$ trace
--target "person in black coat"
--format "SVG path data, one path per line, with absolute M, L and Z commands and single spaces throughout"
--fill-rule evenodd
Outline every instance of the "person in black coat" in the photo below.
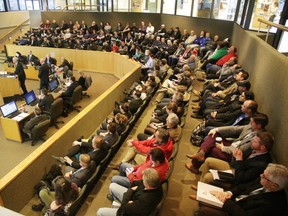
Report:
M 57 60 L 54 58 L 49 55 L 51 54 L 47 54 L 45 60 L 45 61 L 49 66 L 54 65 L 56 65 L 57 64 Z
M 50 113 L 51 106 L 54 100 L 54 98 L 52 94 L 48 94 L 48 89 L 45 88 L 41 90 L 41 95 L 39 95 L 39 99 L 38 106 L 42 111 L 45 111 Z
M 71 82 L 72 82 L 67 88 L 65 92 L 62 92 L 61 97 L 65 98 L 64 99 L 68 97 L 72 97 L 72 95 L 75 89 L 78 85 L 74 76 L 71 77 Z
M 71 148 L 69 149 L 67 154 L 63 157 L 59 157 L 53 156 L 52 157 L 61 163 L 68 165 L 73 168 L 77 169 L 81 168 L 80 162 L 76 156 L 80 153 L 83 154 L 88 154 L 90 157 L 92 161 L 94 161 L 95 166 L 99 165 L 101 161 L 105 158 L 108 152 L 104 139 L 100 136 L 94 136 L 93 139 L 89 139 L 88 141 L 84 140 L 80 141 L 74 141 Z
M 120 200 L 121 204 L 120 208 L 100 208 L 97 213 L 97 216 L 109 215 L 122 216 L 143 216 L 150 215 L 160 202 L 163 196 L 163 192 L 162 188 L 160 184 L 160 178 L 158 172 L 152 168 L 148 168 L 143 171 L 143 175 L 142 180 L 134 181 L 131 188 L 127 189 L 116 183 L 111 183 L 109 188 L 111 194 L 108 195 L 107 198 L 112 201 L 114 200 Z
M 48 89 L 49 87 L 49 76 L 50 68 L 47 63 L 46 63 L 44 58 L 41 58 L 40 61 L 41 66 L 39 68 L 38 78 L 40 79 L 40 89 L 44 89 L 44 88 Z
M 40 64 L 38 57 L 35 56 L 32 52 L 33 51 L 29 51 L 28 56 L 27 54 L 27 59 L 28 63 L 32 65 L 36 65 L 36 66 Z
M 231 189 L 231 191 L 221 192 L 212 192 L 213 195 L 221 201 L 224 202 L 222 209 L 216 209 L 212 207 L 201 205 L 197 215 L 202 216 L 210 215 L 225 216 L 257 216 L 286 215 L 284 213 L 287 209 L 287 203 L 286 196 L 284 188 L 288 182 L 288 170 L 285 166 L 277 164 L 270 163 L 264 171 L 260 176 L 260 177 L 250 183 L 239 185 Z
M 26 94 L 28 92 L 26 88 L 25 82 L 26 78 L 26 76 L 22 63 L 20 63 L 18 58 L 14 56 L 12 60 L 15 65 L 15 72 L 14 72 L 18 77 L 18 79 L 20 83 L 21 88 L 23 92 L 23 94 Z

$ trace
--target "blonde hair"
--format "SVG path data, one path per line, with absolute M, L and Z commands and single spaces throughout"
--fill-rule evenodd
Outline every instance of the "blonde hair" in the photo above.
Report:
M 87 166 L 89 166 L 91 162 L 91 159 L 89 155 L 87 154 L 81 154 L 79 158 L 79 161 L 86 165 Z

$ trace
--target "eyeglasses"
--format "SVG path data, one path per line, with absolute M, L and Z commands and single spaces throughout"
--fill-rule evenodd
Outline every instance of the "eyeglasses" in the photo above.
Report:
M 261 178 L 262 178 L 271 183 L 274 184 L 278 185 L 278 184 L 272 181 L 266 177 L 264 173 L 261 174 Z

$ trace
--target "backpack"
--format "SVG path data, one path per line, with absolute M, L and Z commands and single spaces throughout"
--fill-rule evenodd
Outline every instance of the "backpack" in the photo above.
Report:
M 63 175 L 61 171 L 61 167 L 59 165 L 55 164 L 53 164 L 50 169 L 49 172 L 44 174 L 41 181 L 34 186 L 34 194 L 39 194 L 40 190 L 45 187 L 47 187 L 51 190 L 54 190 L 54 188 L 52 184 L 53 180 L 58 176 L 62 176 Z
M 196 126 L 194 130 L 193 130 L 191 135 L 190 142 L 194 145 L 199 147 L 203 141 L 205 137 L 205 123 L 203 122 Z

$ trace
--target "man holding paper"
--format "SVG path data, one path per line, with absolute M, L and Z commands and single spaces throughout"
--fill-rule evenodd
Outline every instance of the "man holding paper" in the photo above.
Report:
M 286 196 L 284 188 L 288 182 L 288 170 L 285 166 L 277 164 L 270 163 L 264 171 L 260 176 L 260 177 L 250 183 L 239 185 L 235 187 L 230 191 L 222 192 L 210 191 L 216 198 L 223 202 L 223 205 L 221 209 L 217 209 L 206 205 L 200 205 L 199 212 L 198 210 L 197 215 L 202 216 L 237 216 L 265 216 L 278 215 L 276 216 L 284 215 L 287 208 L 287 203 Z

